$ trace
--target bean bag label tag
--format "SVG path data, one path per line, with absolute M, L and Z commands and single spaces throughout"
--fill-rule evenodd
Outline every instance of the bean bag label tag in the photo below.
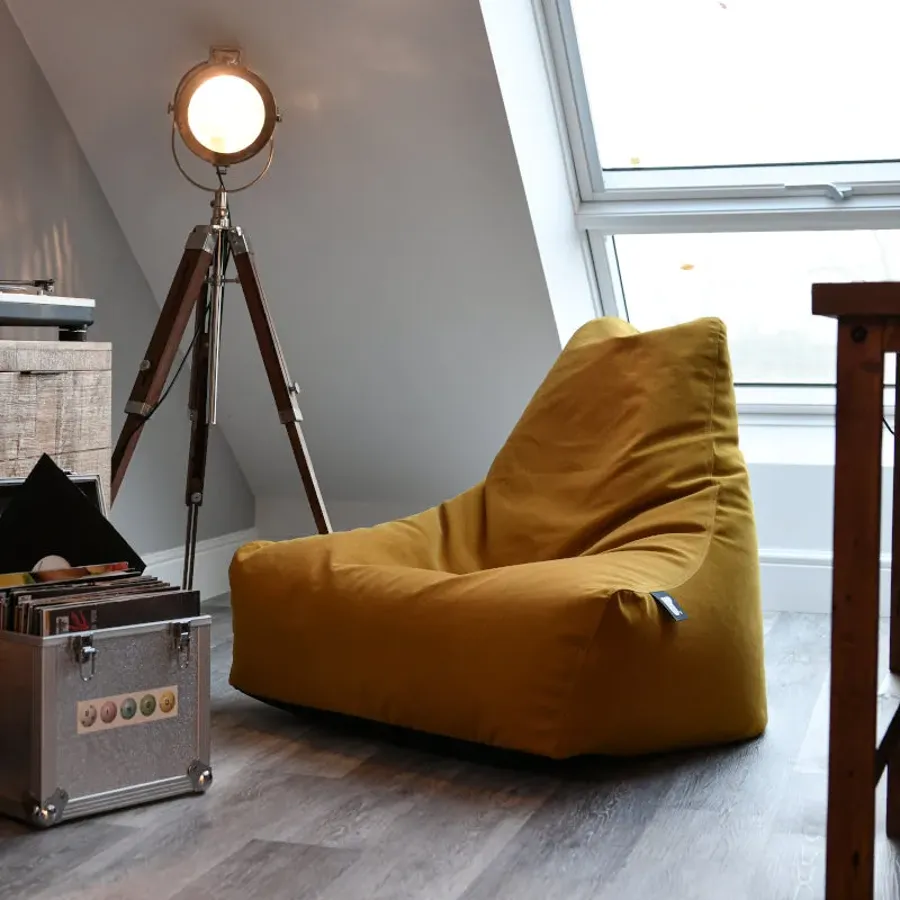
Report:
M 664 591 L 651 591 L 650 594 L 657 602 L 661 608 L 666 612 L 669 617 L 675 621 L 682 621 L 688 618 L 687 614 L 677 601 L 668 593 Z
M 178 715 L 178 692 L 177 685 L 76 702 L 77 734 L 91 734 L 96 732 L 173 718 Z

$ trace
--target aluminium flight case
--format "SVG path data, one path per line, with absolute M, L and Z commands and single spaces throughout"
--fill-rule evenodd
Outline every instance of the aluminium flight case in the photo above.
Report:
M 193 792 L 204 792 L 212 782 L 210 762 L 210 617 L 202 616 L 189 619 L 42 637 L 0 631 L 0 812 L 42 828 L 66 820 Z
M 204 793 L 213 781 L 210 763 L 210 616 L 203 615 L 186 619 L 40 637 L 0 630 L 0 812 L 41 828 L 67 820 L 193 792 Z M 107 508 L 98 477 L 68 474 L 105 514 Z M 23 479 L 0 479 L 0 511 Z

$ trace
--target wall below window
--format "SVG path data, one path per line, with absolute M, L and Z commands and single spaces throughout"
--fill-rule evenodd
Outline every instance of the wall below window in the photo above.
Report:
M 741 442 L 749 466 L 762 566 L 764 603 L 769 609 L 808 612 L 829 612 L 831 607 L 831 575 L 834 481 L 834 428 L 827 421 L 804 425 L 775 424 L 761 425 L 750 419 L 741 425 Z M 893 478 L 893 439 L 886 432 L 883 445 L 881 542 L 881 610 L 886 616 L 889 606 L 889 575 L 891 540 L 891 505 Z

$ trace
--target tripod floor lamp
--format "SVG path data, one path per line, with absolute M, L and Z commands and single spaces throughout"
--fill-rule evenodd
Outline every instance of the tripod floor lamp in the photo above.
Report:
M 232 223 L 224 177 L 231 165 L 246 161 L 269 148 L 264 167 L 254 179 L 231 192 L 245 190 L 266 174 L 273 159 L 275 126 L 281 120 L 272 93 L 263 80 L 242 64 L 240 50 L 213 47 L 208 60 L 189 70 L 179 84 L 169 110 L 172 115 L 172 153 L 179 170 L 190 183 L 213 194 L 211 221 L 191 231 L 125 408 L 126 418 L 113 453 L 111 494 L 114 502 L 142 431 L 168 392 L 166 384 L 191 315 L 194 319 L 194 333 L 189 353 L 192 363 L 189 397 L 191 431 L 185 501 L 188 510 L 183 582 L 186 588 L 192 588 L 200 506 L 203 502 L 209 429 L 216 424 L 223 290 L 227 281 L 237 281 L 242 289 L 279 418 L 286 431 L 319 534 L 332 530 L 300 424 L 299 387 L 290 378 L 259 278 L 248 237 L 242 229 Z M 189 176 L 179 160 L 176 148 L 176 134 L 194 154 L 214 167 L 218 184 L 208 187 Z M 226 279 L 226 269 L 233 258 L 237 279 Z

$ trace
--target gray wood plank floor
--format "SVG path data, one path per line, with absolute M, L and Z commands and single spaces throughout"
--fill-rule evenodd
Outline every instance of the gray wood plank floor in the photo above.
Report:
M 213 726 L 215 783 L 209 793 L 67 824 L 40 834 L 0 820 L 0 897 L 4 900 L 313 900 L 412 900 L 638 900 L 657 897 L 690 900 L 806 900 L 823 896 L 829 624 L 825 616 L 782 614 L 766 617 L 767 659 L 771 725 L 764 739 L 742 746 L 642 760 L 548 763 L 313 714 L 293 715 L 256 702 L 227 687 L 232 635 L 226 597 L 209 604 L 213 615 Z M 883 788 L 879 802 L 878 898 L 900 897 L 900 853 L 883 836 Z M 892 678 L 884 678 L 879 703 L 883 729 L 900 697 Z

